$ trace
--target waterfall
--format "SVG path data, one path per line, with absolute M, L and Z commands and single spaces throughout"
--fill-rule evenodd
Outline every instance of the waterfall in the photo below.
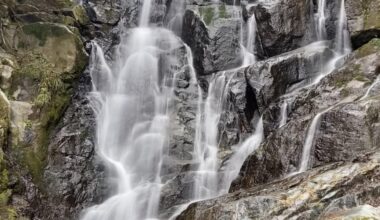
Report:
M 308 168 L 311 154 L 312 146 L 313 148 L 314 137 L 319 126 L 321 117 L 322 116 L 324 112 L 320 112 L 322 113 L 318 113 L 313 119 L 308 129 L 305 142 L 303 147 L 302 158 L 301 156 L 301 161 L 298 172 L 297 173 L 305 172 Z
M 150 27 L 151 8 L 155 1 L 143 0 L 138 27 L 131 29 L 120 35 L 121 40 L 112 59 L 108 60 L 101 47 L 96 41 L 93 41 L 90 68 L 93 85 L 93 90 L 90 97 L 93 108 L 96 114 L 96 145 L 98 154 L 108 166 L 113 178 L 114 191 L 112 196 L 101 204 L 85 209 L 82 220 L 100 220 L 107 219 L 122 220 L 127 218 L 133 220 L 154 219 L 158 216 L 161 188 L 163 184 L 161 180 L 162 165 L 168 151 L 168 140 L 170 136 L 170 119 L 174 97 L 175 73 L 162 73 L 160 69 L 162 55 L 184 45 L 175 34 L 179 35 L 182 29 L 182 21 L 184 10 L 184 0 L 173 0 L 165 19 L 167 29 L 158 27 Z M 252 126 L 256 129 L 250 137 L 233 147 L 231 156 L 222 163 L 219 153 L 220 137 L 219 123 L 223 113 L 233 75 L 227 71 L 214 74 L 209 81 L 207 96 L 203 97 L 200 86 L 197 87 L 198 99 L 195 121 L 195 131 L 193 157 L 193 163 L 197 165 L 197 170 L 192 170 L 194 175 L 192 192 L 187 195 L 192 202 L 219 196 L 228 192 L 232 182 L 238 176 L 245 159 L 259 147 L 264 138 L 263 118 L 256 112 Z M 255 49 L 257 29 L 255 14 L 252 14 L 246 23 L 241 22 L 241 45 L 243 52 L 243 67 L 256 62 Z M 317 130 L 321 117 L 327 110 L 316 115 L 309 126 L 298 173 L 305 171 L 308 167 L 315 133 Z M 336 41 L 336 50 L 345 53 L 349 50 L 345 33 L 347 29 L 344 7 L 344 0 L 342 2 Z M 326 39 L 325 20 L 325 0 L 318 0 L 318 40 Z M 293 102 L 291 98 L 284 99 L 281 109 L 280 127 L 286 125 L 289 106 Z M 186 44 L 187 65 L 189 65 L 192 83 L 197 83 L 191 50 Z M 335 68 L 335 58 L 332 64 Z
M 326 39 L 326 19 L 325 12 L 326 4 L 326 0 L 318 0 L 318 9 L 316 17 L 317 17 L 316 22 L 317 20 L 317 38 L 318 40 L 322 40 Z
M 259 147 L 262 142 L 264 138 L 264 134 L 263 119 L 261 115 L 260 118 L 256 120 L 255 127 L 254 125 L 255 130 L 254 134 L 251 136 L 240 145 L 238 147 L 236 151 L 232 154 L 231 158 L 227 161 L 227 165 L 223 169 L 223 173 L 224 175 L 222 179 L 222 186 L 220 190 L 220 194 L 228 193 L 228 191 L 232 183 L 238 176 L 240 172 L 242 166 L 248 156 L 252 153 Z
M 343 56 L 351 52 L 351 49 L 350 38 L 348 30 L 346 13 L 345 6 L 345 0 L 341 0 L 339 15 L 337 28 L 336 32 L 335 47 L 336 52 L 340 55 Z
M 226 99 L 229 83 L 231 78 L 223 74 L 214 76 L 210 83 L 207 98 L 203 104 L 203 116 L 197 125 L 197 130 L 202 131 L 197 134 L 201 136 L 196 138 L 195 151 L 194 153 L 196 162 L 200 164 L 195 178 L 194 197 L 195 200 L 210 198 L 218 195 L 218 171 L 220 164 L 218 157 L 219 137 L 219 131 L 218 126 L 223 109 L 223 104 Z
M 309 84 L 303 88 L 319 83 L 321 80 L 335 69 L 337 68 L 337 63 L 344 57 L 351 52 L 351 48 L 350 44 L 349 33 L 347 27 L 347 21 L 345 7 L 345 1 L 341 0 L 338 24 L 336 29 L 335 46 L 334 48 L 336 55 L 322 67 L 318 76 Z M 333 108 L 335 105 L 326 110 L 319 113 L 314 117 L 308 129 L 305 141 L 303 147 L 302 156 L 300 162 L 299 168 L 296 172 L 289 174 L 292 175 L 307 171 L 310 164 L 310 159 L 314 142 L 315 136 L 319 126 L 322 115 Z M 318 22 L 317 39 L 322 41 L 326 36 L 325 21 L 326 19 L 324 10 L 326 6 L 326 0 L 318 0 L 318 11 L 316 17 Z M 283 126 L 283 119 L 285 118 L 284 114 L 287 114 L 285 106 L 286 99 L 281 109 L 282 118 L 280 123 L 280 127 Z M 289 103 L 287 101 L 287 106 Z
M 182 22 L 185 9 L 185 6 L 183 0 L 172 0 L 166 17 L 166 21 L 168 29 L 173 31 L 175 33 L 180 36 L 180 35 L 182 32 Z
M 366 99 L 370 94 L 373 89 L 376 86 L 380 83 L 380 76 L 378 76 L 374 82 L 372 84 L 367 90 L 365 94 L 360 98 L 360 101 Z
M 279 124 L 279 128 L 283 127 L 286 124 L 287 120 L 287 112 L 288 104 L 288 100 L 285 99 L 283 102 L 283 104 L 281 106 L 281 119 Z
M 101 220 L 108 219 L 121 220 L 127 217 L 131 220 L 139 220 L 157 217 L 161 186 L 161 166 L 167 146 L 167 142 L 170 110 L 169 106 L 173 98 L 173 89 L 175 77 L 171 73 L 159 74 L 159 57 L 164 53 L 180 46 L 178 39 L 171 31 L 160 28 L 148 28 L 151 4 L 151 0 L 145 0 L 143 6 L 139 26 L 131 30 L 127 38 L 122 33 L 120 42 L 112 65 L 107 63 L 104 53 L 97 43 L 93 43 L 92 55 L 90 64 L 93 87 L 93 91 L 90 97 L 96 114 L 97 129 L 96 138 L 97 152 L 109 167 L 111 172 L 114 176 L 115 194 L 101 204 L 85 210 L 82 220 Z M 161 41 L 165 41 L 165 46 L 161 48 Z
M 256 19 L 254 14 L 252 14 L 248 20 L 247 23 L 247 36 L 246 45 L 244 46 L 242 46 L 243 56 L 243 66 L 247 66 L 253 63 L 255 63 L 256 59 L 254 54 L 256 37 L 256 31 L 257 27 L 256 23 Z M 241 31 L 243 34 L 243 27 Z M 244 38 L 242 37 L 241 37 L 242 39 Z
M 139 25 L 141 27 L 148 26 L 150 18 L 150 13 L 152 5 L 152 0 L 144 0 L 143 3 L 141 15 Z

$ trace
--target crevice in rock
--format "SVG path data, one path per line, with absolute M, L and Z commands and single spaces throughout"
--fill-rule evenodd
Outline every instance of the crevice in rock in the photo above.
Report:
M 364 45 L 370 41 L 375 38 L 380 38 L 380 30 L 378 29 L 373 29 L 369 30 L 366 30 L 359 33 L 351 37 L 352 47 L 354 51 Z

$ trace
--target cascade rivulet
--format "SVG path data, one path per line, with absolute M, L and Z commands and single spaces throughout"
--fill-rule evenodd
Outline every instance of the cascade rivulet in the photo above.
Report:
M 138 27 L 120 33 L 121 41 L 116 50 L 114 60 L 107 60 L 103 50 L 94 40 L 93 44 L 91 68 L 93 87 L 91 98 L 97 117 L 97 152 L 110 168 L 116 189 L 112 196 L 103 203 L 85 210 L 82 220 L 103 219 L 130 219 L 134 220 L 159 218 L 162 186 L 166 184 L 162 179 L 164 159 L 170 157 L 168 143 L 171 136 L 171 118 L 174 113 L 173 103 L 177 78 L 176 73 L 161 72 L 160 56 L 182 46 L 186 48 L 186 65 L 189 66 L 193 83 L 197 84 L 197 107 L 194 124 L 193 148 L 191 164 L 193 165 L 191 191 L 184 195 L 186 203 L 175 208 L 173 219 L 191 202 L 213 198 L 228 193 L 232 183 L 239 175 L 240 170 L 247 157 L 258 148 L 264 139 L 264 120 L 259 111 L 255 111 L 251 123 L 254 132 L 248 138 L 243 138 L 231 148 L 230 156 L 222 159 L 219 153 L 221 127 L 219 125 L 229 94 L 229 89 L 233 76 L 228 70 L 218 72 L 207 78 L 208 87 L 204 92 L 199 84 L 193 63 L 192 50 L 177 36 L 182 30 L 182 24 L 184 3 L 174 1 L 174 8 L 169 8 L 169 19 L 165 20 L 167 29 L 150 23 L 151 11 L 155 1 L 145 0 L 142 6 Z M 339 21 L 334 42 L 334 56 L 325 63 L 314 63 L 320 67 L 319 72 L 304 83 L 290 89 L 283 97 L 278 126 L 280 128 L 286 125 L 288 112 L 294 100 L 294 95 L 306 88 L 317 83 L 337 67 L 337 63 L 350 52 L 344 4 L 342 0 Z M 241 21 L 240 40 L 242 51 L 242 69 L 255 63 L 257 25 L 254 12 L 246 22 Z M 318 0 L 318 11 L 315 15 L 316 31 L 315 29 L 316 41 L 304 47 L 303 51 L 317 51 L 326 47 L 326 29 L 325 0 Z M 330 108 L 316 115 L 309 126 L 299 167 L 297 173 L 306 171 L 308 167 L 313 141 L 320 119 Z M 234 12 L 240 6 L 233 4 Z M 165 64 L 170 66 L 170 62 Z

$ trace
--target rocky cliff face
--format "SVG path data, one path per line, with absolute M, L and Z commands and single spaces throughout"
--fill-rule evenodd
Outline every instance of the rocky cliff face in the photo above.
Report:
M 165 183 L 161 192 L 160 217 L 167 218 L 173 211 L 175 206 L 189 202 L 189 194 L 194 184 L 194 171 L 197 166 L 193 159 L 197 99 L 205 97 L 212 79 L 221 75 L 230 77 L 218 127 L 219 147 L 218 157 L 223 161 L 229 160 L 234 147 L 248 138 L 255 131 L 251 123 L 257 114 L 263 115 L 265 141 L 245 160 L 237 179 L 233 182 L 228 195 L 192 204 L 177 219 L 340 219 L 375 218 L 380 216 L 379 186 L 380 108 L 378 79 L 380 72 L 380 0 L 346 0 L 348 27 L 354 52 L 339 61 L 336 69 L 314 85 L 297 90 L 304 83 L 314 79 L 326 63 L 334 57 L 331 40 L 335 37 L 340 1 L 328 1 L 326 8 L 327 41 L 314 44 L 312 51 L 309 44 L 316 40 L 316 28 L 313 16 L 317 10 L 317 1 L 280 0 L 271 2 L 251 1 L 227 1 L 188 0 L 179 11 L 183 14 L 173 25 L 181 46 L 170 52 L 176 56 L 175 64 L 161 72 L 178 72 L 175 88 L 174 112 L 171 120 L 170 158 L 164 160 L 162 177 Z M 107 182 L 108 170 L 96 154 L 95 131 L 95 116 L 88 97 L 92 84 L 88 64 L 92 46 L 90 40 L 95 40 L 105 52 L 106 59 L 112 61 L 112 53 L 120 39 L 121 27 L 132 28 L 137 26 L 142 1 L 101 0 L 85 0 L 80 4 L 67 0 L 38 1 L 34 0 L 6 0 L 0 3 L 0 215 L 0 219 L 78 219 L 82 210 L 105 200 L 113 187 Z M 177 0 L 155 0 L 150 20 L 158 26 L 166 25 L 177 14 L 169 9 Z M 253 15 L 256 21 L 258 31 L 252 44 L 257 63 L 243 67 L 244 58 L 241 45 L 248 46 L 247 25 Z M 307 172 L 297 173 L 303 155 L 303 147 L 314 118 L 322 112 L 311 150 Z M 190 47 L 198 80 L 192 81 L 191 66 L 186 56 L 187 48 L 184 43 Z M 291 101 L 286 107 L 286 120 L 282 121 L 283 104 L 293 90 Z M 168 53 L 160 58 L 161 63 L 169 62 Z M 222 162 L 221 173 L 227 165 Z

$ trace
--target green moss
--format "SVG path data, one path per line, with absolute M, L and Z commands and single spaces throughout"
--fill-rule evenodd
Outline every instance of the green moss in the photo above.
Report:
M 342 88 L 344 89 L 340 90 L 340 95 L 343 97 L 348 97 L 350 95 L 350 91 L 346 88 Z
M 19 144 L 20 154 L 19 160 L 27 169 L 32 176 L 34 181 L 37 185 L 42 186 L 43 182 L 43 171 L 46 164 L 48 150 L 49 138 L 52 129 L 57 123 L 61 117 L 70 99 L 72 92 L 70 85 L 73 81 L 73 75 L 65 73 L 58 73 L 53 66 L 47 61 L 43 55 L 36 53 L 32 53 L 22 57 L 21 61 L 25 64 L 16 69 L 14 76 L 17 76 L 16 80 L 21 82 L 27 80 L 34 82 L 34 87 L 31 93 L 34 98 L 32 101 L 34 105 L 34 112 L 36 112 L 33 117 L 25 121 L 25 129 L 36 129 L 37 136 L 32 145 L 28 144 Z
M 369 29 L 380 28 L 380 3 L 377 2 L 379 1 L 369 0 L 362 0 L 362 10 L 364 13 L 364 27 L 365 29 Z
M 3 207 L 7 205 L 10 197 L 12 193 L 13 192 L 9 189 L 6 190 L 0 193 L 0 207 Z
M 355 55 L 357 58 L 361 58 L 372 54 L 380 51 L 380 39 L 378 38 L 374 38 L 369 42 L 361 47 L 356 51 Z
M 377 218 L 373 217 L 363 217 L 357 216 L 359 217 L 352 217 L 351 220 L 377 220 Z
M 227 13 L 226 6 L 225 4 L 221 4 L 219 7 L 219 18 L 229 18 L 229 15 Z
M 75 24 L 75 19 L 69 16 L 63 16 L 62 19 L 62 23 L 68 26 L 74 26 Z
M 46 42 L 49 37 L 52 36 L 56 37 L 67 36 L 68 33 L 66 27 L 54 24 L 48 23 L 38 22 L 40 23 L 35 23 L 24 25 L 22 28 L 23 32 L 27 35 L 31 35 L 35 37 L 40 40 L 40 46 L 44 46 Z M 21 47 L 20 44 L 19 47 Z
M 73 10 L 74 16 L 77 21 L 82 25 L 85 25 L 89 23 L 90 21 L 89 17 L 88 17 L 84 7 L 82 5 L 78 5 L 73 8 Z
M 203 20 L 206 24 L 207 25 L 211 24 L 212 20 L 214 19 L 215 13 L 215 9 L 212 7 L 200 7 L 199 10 L 201 16 Z
M 14 220 L 18 219 L 18 216 L 16 212 L 13 208 L 7 207 L 0 207 L 0 219 L 3 220 Z
M 357 64 L 346 68 L 338 74 L 334 75 L 334 78 L 328 83 L 338 88 L 341 88 L 345 86 L 349 82 L 355 79 L 355 80 L 362 81 L 369 81 L 363 74 L 362 70 L 361 69 L 361 65 L 359 64 Z

